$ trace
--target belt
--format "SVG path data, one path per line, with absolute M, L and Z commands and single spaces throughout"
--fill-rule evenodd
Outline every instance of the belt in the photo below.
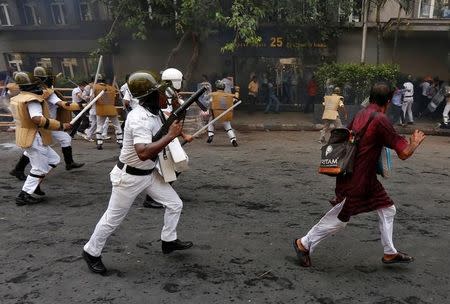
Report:
M 126 173 L 133 175 L 142 176 L 149 175 L 152 173 L 153 169 L 143 170 L 145 169 L 140 169 L 126 165 L 126 170 L 125 168 Z M 125 165 L 124 163 L 123 163 L 119 160 L 117 164 L 117 166 L 119 169 L 123 169 Z

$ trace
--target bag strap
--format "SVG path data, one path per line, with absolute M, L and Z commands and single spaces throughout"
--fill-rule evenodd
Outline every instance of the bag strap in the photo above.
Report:
M 378 113 L 379 112 L 376 111 L 372 112 L 368 120 L 364 126 L 360 131 L 355 133 L 355 136 L 357 140 L 360 140 L 364 135 L 368 127 L 374 118 Z M 353 122 L 352 123 L 353 125 Z

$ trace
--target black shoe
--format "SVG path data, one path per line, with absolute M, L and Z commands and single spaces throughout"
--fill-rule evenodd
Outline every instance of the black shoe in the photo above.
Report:
M 23 171 L 17 171 L 14 169 L 10 171 L 9 174 L 13 176 L 22 181 L 26 180 L 26 176 Z
M 40 185 L 38 185 L 34 192 L 34 194 L 41 196 L 45 196 L 45 192 L 44 192 L 41 190 Z
M 18 206 L 29 205 L 41 203 L 43 200 L 43 198 L 38 198 L 34 197 L 22 190 L 19 194 L 15 199 Z
M 147 197 L 143 204 L 144 207 L 146 208 L 150 208 L 161 209 L 165 206 L 155 201 L 149 197 Z
M 95 273 L 102 274 L 106 273 L 107 270 L 103 263 L 102 264 L 101 256 L 97 257 L 95 257 L 89 254 L 83 250 L 82 256 L 83 258 L 86 262 L 90 270 Z
M 207 141 L 207 143 L 211 143 L 213 140 L 213 136 L 208 136 L 206 143 Z
M 97 145 L 97 150 L 103 150 L 103 149 L 102 145 Z
M 238 147 L 238 144 L 236 140 L 232 140 L 232 142 L 231 142 L 234 147 Z
M 79 163 L 73 162 L 69 164 L 66 164 L 66 170 L 70 170 L 79 168 L 85 165 L 83 164 L 85 163 Z
M 184 242 L 178 239 L 177 239 L 174 241 L 168 242 L 162 241 L 162 251 L 164 254 L 168 254 L 176 250 L 185 250 L 191 248 L 193 245 L 193 243 L 189 241 Z

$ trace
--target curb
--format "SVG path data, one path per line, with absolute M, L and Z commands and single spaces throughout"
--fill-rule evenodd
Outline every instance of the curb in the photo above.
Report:
M 268 123 L 264 124 L 233 124 L 233 128 L 239 131 L 319 131 L 322 127 L 319 125 L 313 125 L 291 124 L 273 124 Z M 450 129 L 439 129 L 427 128 L 422 130 L 426 135 L 437 136 L 443 136 L 450 137 Z M 410 134 L 417 128 L 409 127 L 397 127 L 396 125 L 395 129 L 398 133 L 403 134 Z

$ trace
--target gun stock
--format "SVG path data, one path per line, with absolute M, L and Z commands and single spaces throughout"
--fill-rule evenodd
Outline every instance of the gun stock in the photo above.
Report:
M 191 105 L 198 100 L 198 99 L 207 89 L 206 87 L 202 87 L 192 95 L 178 108 L 174 111 L 173 111 L 169 117 L 165 122 L 161 128 L 153 137 L 153 141 L 156 141 L 160 139 L 165 135 L 168 133 L 169 128 L 172 124 L 175 121 L 179 120 L 183 117 L 184 117 L 186 111 L 190 106 Z

